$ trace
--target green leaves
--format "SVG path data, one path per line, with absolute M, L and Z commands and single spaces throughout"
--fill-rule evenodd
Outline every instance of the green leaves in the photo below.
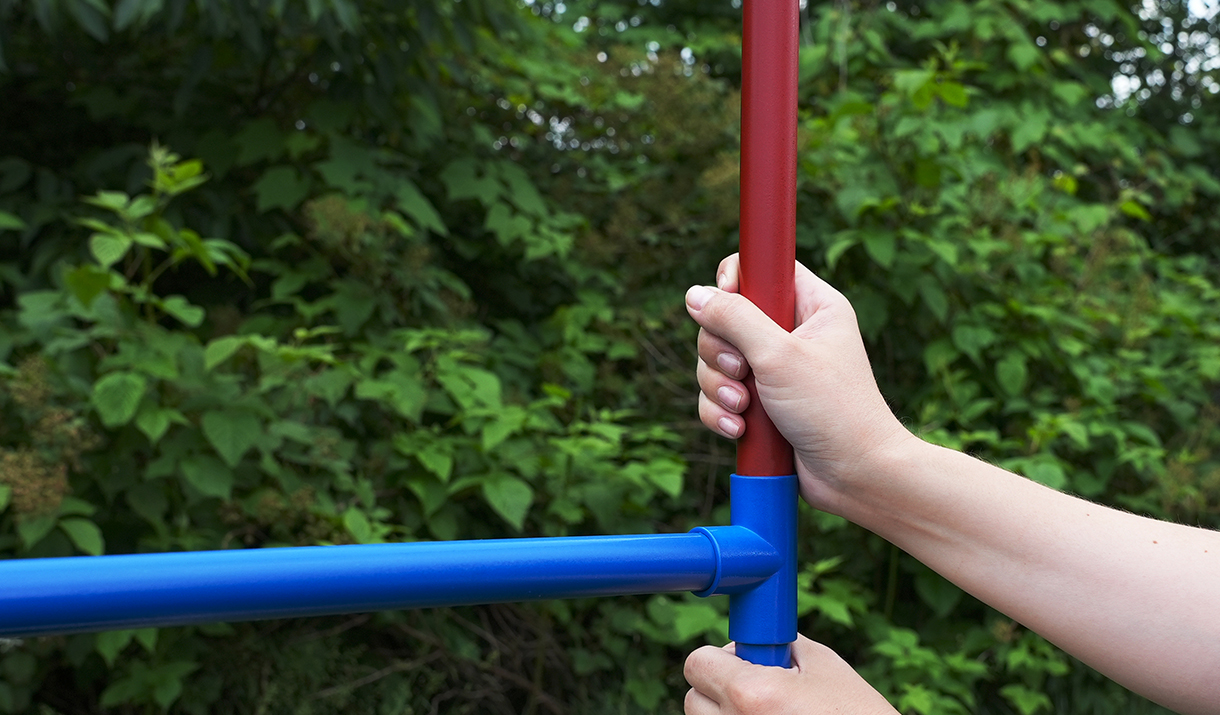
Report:
M 482 492 L 487 502 L 495 511 L 518 531 L 523 528 L 526 516 L 534 498 L 534 491 L 529 485 L 520 479 L 508 475 L 498 474 L 486 478 L 482 483 Z
M 183 460 L 180 466 L 183 475 L 188 483 L 205 496 L 229 500 L 234 483 L 234 476 L 232 470 L 219 460 L 207 455 L 196 455 Z
M 121 260 L 135 242 L 129 237 L 124 235 L 112 233 L 96 233 L 90 238 L 89 247 L 92 254 L 102 268 L 108 268 Z
M 1037 691 L 1017 682 L 1001 687 L 1000 694 L 1016 708 L 1017 712 L 1023 715 L 1033 715 L 1039 712 L 1052 711 L 1053 705 L 1048 696 L 1043 692 Z
M 87 554 L 97 556 L 104 553 L 104 538 L 101 531 L 96 524 L 86 518 L 70 518 L 59 521 L 58 527 L 65 532 L 76 547 Z
M 964 324 L 956 326 L 953 330 L 952 335 L 953 344 L 956 348 L 976 362 L 981 362 L 983 350 L 996 342 L 998 335 L 990 328 L 985 326 Z
M 106 500 L 97 513 L 18 514 L 19 490 L 0 486 L 0 541 L 12 556 L 100 553 L 106 545 L 168 550 L 689 529 L 698 520 L 720 521 L 726 446 L 706 439 L 690 413 L 692 327 L 681 309 L 681 286 L 706 281 L 737 231 L 739 26 L 733 14 L 693 5 L 679 17 L 639 3 L 570 6 L 563 23 L 481 0 L 386 7 L 348 3 L 195 4 L 184 14 L 156 0 L 116 0 L 89 32 L 124 32 L 122 42 L 99 45 L 63 3 L 35 2 L 9 18 L 4 51 L 55 92 L 13 86 L 34 120 L 14 130 L 12 146 L 50 146 L 63 160 L 0 158 L 0 235 L 21 252 L 0 268 L 16 309 L 0 332 L 5 375 L 33 356 L 48 362 L 41 413 L 17 406 L 5 382 L 0 450 L 53 433 L 38 449 L 94 443 L 76 459 L 59 458 L 75 494 Z M 1202 524 L 1214 520 L 1217 431 L 1206 400 L 1220 371 L 1210 207 L 1220 193 L 1205 88 L 1166 86 L 1147 102 L 1108 107 L 1113 80 L 1102 55 L 1132 54 L 1145 22 L 1115 5 L 940 3 L 895 10 L 858 4 L 810 14 L 800 63 L 799 258 L 851 297 L 882 389 L 913 430 L 1061 488 Z M 945 581 L 828 515 L 808 514 L 799 597 L 802 617 L 908 712 L 1039 711 L 1070 696 L 1053 659 L 1002 620 L 986 620 Z M 452 613 L 410 613 L 411 629 L 444 637 L 419 647 L 379 618 L 376 636 L 408 658 L 442 652 L 438 679 L 398 693 L 397 677 L 366 684 L 369 698 L 417 710 L 485 672 L 485 664 L 530 673 L 533 633 L 556 654 L 552 696 L 576 709 L 661 710 L 681 697 L 671 649 L 725 638 L 722 603 L 665 596 L 647 600 L 556 603 L 513 610 L 511 639 L 491 624 L 490 637 L 525 646 L 498 653 Z M 206 710 L 217 692 L 274 692 L 285 702 L 348 697 L 313 677 L 321 662 L 349 684 L 386 665 L 360 649 L 372 624 L 319 641 L 291 623 L 277 630 L 300 648 L 242 634 L 242 673 L 215 663 L 238 647 L 220 628 L 138 640 L 133 634 L 97 637 L 108 707 L 160 711 L 176 697 Z M 159 71 L 62 75 L 33 20 L 59 8 L 61 41 L 85 67 L 157 67 Z M 207 162 L 151 147 L 145 172 L 136 145 L 96 146 L 98 136 L 147 136 L 151 128 Z M 51 644 L 28 680 L 87 651 L 88 640 Z M 79 223 L 60 221 L 78 186 L 105 187 L 77 207 Z M 57 133 L 65 115 L 107 130 Z M 206 684 L 190 678 L 191 662 L 214 655 Z M 1132 58 L 1138 77 L 1161 60 Z M 688 66 L 672 42 L 695 53 Z M 594 31 L 570 31 L 582 16 Z
M 209 342 L 204 352 L 204 369 L 209 371 L 228 359 L 244 346 L 251 344 L 251 336 L 230 335 L 218 338 Z
M 26 224 L 22 219 L 15 215 L 4 211 L 0 211 L 0 231 L 11 231 L 22 230 L 26 228 Z
M 113 27 L 116 32 L 121 32 L 129 28 L 143 26 L 163 8 L 162 3 L 155 0 L 121 0 L 114 6 L 113 21 Z
M 66 271 L 64 277 L 65 284 L 80 303 L 86 307 L 91 306 L 94 299 L 103 292 L 111 285 L 112 279 L 109 272 L 90 265 L 84 265 Z
M 1006 53 L 1008 59 L 1016 70 L 1021 71 L 1027 70 L 1037 62 L 1040 54 L 1037 48 L 1032 43 L 1026 42 L 1016 42 L 1010 45 Z
M 461 407 L 468 410 L 475 409 L 499 409 L 502 405 L 500 381 L 495 374 L 476 366 L 450 359 L 438 360 L 437 380 Z
M 400 209 L 409 216 L 421 227 L 441 235 L 446 235 L 448 230 L 432 203 L 423 195 L 413 183 L 404 180 L 399 182 L 396 192 L 396 198 Z
M 393 370 L 374 379 L 363 379 L 356 383 L 354 393 L 357 398 L 369 400 L 386 402 L 401 415 L 413 421 L 417 421 L 421 418 L 427 395 L 423 385 L 418 377 L 404 370 Z
M 103 632 L 97 634 L 94 647 L 96 651 L 108 665 L 113 666 L 119 655 L 134 640 L 141 644 L 146 651 L 152 652 L 155 648 L 157 637 L 157 628 L 145 628 L 136 630 L 129 629 Z
M 190 304 L 184 296 L 175 295 L 168 297 L 160 302 L 160 306 L 165 313 L 190 327 L 197 327 L 202 324 L 206 313 L 203 308 Z
M 82 29 L 98 41 L 104 42 L 109 38 L 108 21 L 110 10 L 106 3 L 101 0 L 68 0 L 65 4 L 68 12 Z
M 131 701 L 148 700 L 165 710 L 174 703 L 182 693 L 184 677 L 198 669 L 198 664 L 191 661 L 177 661 L 165 663 L 152 667 L 139 660 L 130 664 L 129 673 L 110 684 L 103 692 L 101 698 L 101 707 L 108 708 Z
M 165 434 L 173 423 L 180 425 L 189 425 L 187 418 L 179 410 L 166 409 L 146 403 L 135 418 L 135 426 L 149 438 L 149 442 L 156 444 Z
M 1000 386 L 1009 397 L 1016 397 L 1022 394 L 1024 390 L 1028 373 L 1025 356 L 1018 352 L 1012 351 L 996 363 L 996 377 Z
M 129 372 L 114 372 L 100 378 L 94 386 L 91 401 L 104 426 L 113 428 L 127 424 L 134 417 L 148 386 L 147 380 L 141 374 Z
M 278 166 L 268 169 L 252 187 L 257 201 L 257 211 L 264 212 L 277 208 L 287 211 L 295 209 L 309 193 L 310 184 L 295 168 L 287 166 Z
M 262 422 L 256 415 L 246 410 L 234 409 L 223 409 L 205 412 L 201 419 L 202 431 L 208 441 L 229 467 L 236 467 L 246 452 L 257 444 L 262 434 Z
M 395 447 L 402 455 L 415 457 L 423 467 L 443 483 L 450 480 L 455 462 L 454 455 L 456 444 L 449 440 L 439 439 L 435 433 L 420 430 L 409 433 L 397 435 L 394 440 Z

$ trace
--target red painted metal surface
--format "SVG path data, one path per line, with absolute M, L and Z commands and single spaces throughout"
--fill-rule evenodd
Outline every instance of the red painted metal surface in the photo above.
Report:
M 781 326 L 790 331 L 794 328 L 794 289 L 796 178 L 796 142 L 799 8 L 797 0 L 744 0 L 743 45 L 740 250 L 741 254 L 741 292 Z M 738 443 L 737 474 L 752 476 L 781 476 L 795 473 L 791 447 L 778 432 L 759 404 L 752 376 L 746 381 L 753 397 L 744 415 L 747 427 Z

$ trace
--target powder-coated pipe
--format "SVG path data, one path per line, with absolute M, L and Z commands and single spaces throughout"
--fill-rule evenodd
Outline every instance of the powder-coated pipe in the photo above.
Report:
M 798 78 L 797 45 L 799 21 L 798 0 L 745 0 L 743 15 L 743 47 L 740 230 L 741 292 L 785 330 L 792 331 L 795 322 L 794 273 L 795 251 L 797 82 Z M 759 404 L 752 377 L 747 382 L 753 396 L 744 415 L 748 427 L 738 443 L 737 474 L 754 476 L 789 475 L 795 473 L 791 448 L 775 428 Z
M 791 665 L 790 643 L 797 637 L 796 552 L 798 481 L 796 475 L 752 477 L 731 475 L 731 516 L 734 524 L 743 526 L 769 543 L 777 545 L 782 561 L 780 568 L 764 582 L 730 597 L 729 637 L 737 643 L 736 652 L 739 657 L 757 664 L 787 667 Z
M 794 264 L 795 260 L 796 150 L 799 9 L 797 0 L 745 0 L 743 15 L 743 41 L 740 246 L 741 292 L 779 325 L 790 332 L 795 324 Z M 746 429 L 737 446 L 737 475 L 732 476 L 732 523 L 756 530 L 779 550 L 787 565 L 758 588 L 730 598 L 730 636 L 737 641 L 737 655 L 753 663 L 786 667 L 791 665 L 790 643 L 796 638 L 796 481 L 792 449 L 763 410 L 752 375 L 745 380 L 752 397 L 744 414 Z
M 766 579 L 783 565 L 775 549 L 751 531 L 733 526 L 701 528 L 686 534 L 535 538 L 317 547 L 280 548 L 0 561 L 0 636 L 14 637 L 226 621 L 325 615 L 393 609 L 468 605 L 544 599 L 693 591 L 706 595 L 738 592 Z

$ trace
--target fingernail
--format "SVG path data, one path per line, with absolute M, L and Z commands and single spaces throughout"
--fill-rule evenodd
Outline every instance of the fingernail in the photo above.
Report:
M 732 438 L 736 438 L 739 432 L 737 423 L 733 420 L 727 417 L 723 417 L 718 420 L 718 425 L 723 433 Z
M 726 407 L 732 410 L 738 410 L 742 399 L 742 395 L 739 391 L 727 386 L 722 386 L 717 390 L 717 394 L 722 404 Z
M 688 291 L 686 295 L 686 302 L 694 311 L 700 311 L 713 295 L 713 291 L 705 286 L 693 286 Z
M 723 290 L 726 283 L 728 279 L 726 274 L 721 273 L 717 275 L 717 287 Z
M 733 376 L 739 376 L 743 366 L 742 360 L 735 355 L 728 353 L 720 353 L 716 359 L 718 366 L 727 374 Z

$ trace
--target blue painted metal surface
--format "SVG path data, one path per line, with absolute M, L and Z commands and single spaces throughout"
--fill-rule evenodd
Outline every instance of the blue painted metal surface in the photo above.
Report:
M 0 563 L 0 636 L 15 637 L 140 627 L 334 614 L 392 609 L 467 605 L 543 599 L 696 591 L 705 595 L 740 592 L 768 578 L 784 565 L 778 551 L 757 535 L 739 526 L 701 528 L 684 534 L 535 538 L 347 546 L 283 548 L 19 560 Z
M 730 505 L 732 522 L 757 534 L 776 548 L 782 561 L 780 568 L 766 580 L 757 586 L 730 597 L 729 635 L 737 644 L 737 656 L 756 664 L 786 667 L 791 667 L 790 645 L 797 637 L 796 552 L 798 481 L 796 476 L 741 476 L 733 474 L 730 483 Z

